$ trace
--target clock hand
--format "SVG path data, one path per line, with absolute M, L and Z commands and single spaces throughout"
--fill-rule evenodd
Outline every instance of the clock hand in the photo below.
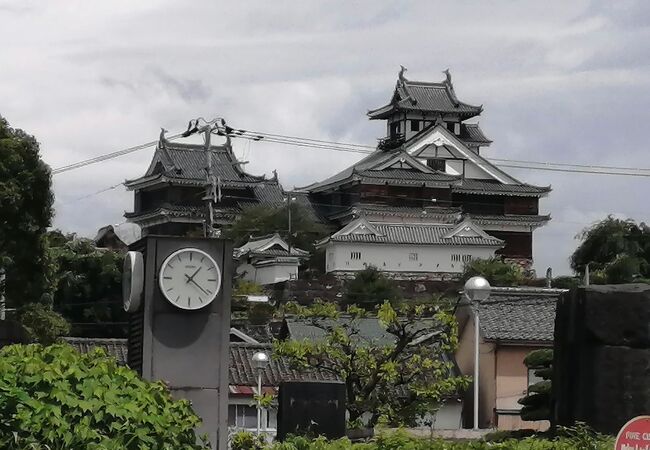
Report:
M 207 291 L 199 285 L 196 281 L 192 280 L 191 280 L 204 294 L 209 295 Z
M 193 281 L 194 278 L 202 268 L 203 267 L 199 267 L 192 275 L 188 277 L 188 282 L 191 281 Z M 187 278 L 187 275 L 186 276 Z

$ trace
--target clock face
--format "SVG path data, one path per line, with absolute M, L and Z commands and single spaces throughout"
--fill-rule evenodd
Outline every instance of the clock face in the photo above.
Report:
M 159 276 L 159 286 L 164 297 L 176 307 L 187 310 L 196 310 L 204 307 L 211 303 L 217 295 L 221 286 L 221 273 L 219 267 L 212 257 L 205 252 L 195 248 L 185 248 L 177 251 L 168 256 L 161 266 Z

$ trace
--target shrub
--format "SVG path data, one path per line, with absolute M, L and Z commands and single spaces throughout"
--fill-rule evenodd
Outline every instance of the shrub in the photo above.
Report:
M 73 449 L 109 449 L 132 450 L 145 448 L 154 450 L 171 449 L 196 450 L 207 448 L 197 443 L 194 429 L 200 422 L 187 401 L 174 401 L 163 384 L 144 381 L 132 370 L 117 365 L 114 359 L 108 357 L 100 350 L 81 355 L 65 343 L 48 347 L 32 344 L 27 346 L 15 345 L 0 349 L 0 448 L 17 449 L 30 448 Z
M 387 300 L 393 304 L 398 300 L 399 293 L 395 282 L 387 277 L 379 271 L 376 267 L 371 266 L 361 271 L 357 272 L 354 278 L 346 283 L 343 301 L 343 306 L 352 305 L 356 305 L 368 310 L 373 310 L 376 306 L 380 305 Z
M 517 286 L 525 282 L 526 276 L 522 268 L 516 264 L 503 261 L 497 258 L 490 259 L 474 259 L 466 264 L 463 271 L 462 280 L 465 281 L 474 276 L 482 276 L 486 278 L 492 286 Z
M 37 303 L 30 303 L 19 309 L 19 319 L 26 332 L 30 342 L 37 342 L 46 345 L 53 344 L 58 340 L 60 336 L 66 335 L 70 330 L 70 326 L 63 316 L 53 310 L 49 306 Z

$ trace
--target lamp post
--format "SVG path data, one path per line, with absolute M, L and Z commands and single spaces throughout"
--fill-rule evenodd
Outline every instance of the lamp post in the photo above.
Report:
M 261 406 L 262 384 L 262 374 L 264 370 L 269 364 L 269 357 L 267 353 L 263 352 L 256 352 L 252 357 L 251 366 L 256 370 L 257 374 L 257 379 L 258 389 L 257 393 L 258 397 L 257 404 L 257 435 L 260 436 L 261 422 Z
M 480 328 L 478 310 L 476 306 L 474 309 L 474 430 L 479 430 L 479 347 Z M 491 288 L 489 282 L 484 278 L 479 276 L 475 276 L 466 281 L 464 288 L 464 294 L 468 299 L 472 303 L 485 300 L 489 297 Z

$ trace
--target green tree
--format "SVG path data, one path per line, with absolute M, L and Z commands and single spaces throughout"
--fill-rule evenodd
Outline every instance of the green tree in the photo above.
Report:
M 198 444 L 194 429 L 200 422 L 187 401 L 174 401 L 166 387 L 160 382 L 153 383 L 143 380 L 133 370 L 117 366 L 115 359 L 108 357 L 100 350 L 81 355 L 69 346 L 62 344 L 45 347 L 33 344 L 8 346 L 0 350 L 0 448 L 12 449 L 26 448 L 73 449 L 157 450 L 170 449 L 199 450 L 207 447 Z
M 50 306 L 37 303 L 31 303 L 23 306 L 19 310 L 19 320 L 31 342 L 37 342 L 45 345 L 49 345 L 58 341 L 61 336 L 67 335 L 70 331 L 70 325 L 63 316 L 53 310 Z
M 356 305 L 369 310 L 373 310 L 376 306 L 381 304 L 387 300 L 393 304 L 399 297 L 399 293 L 395 282 L 384 275 L 376 268 L 372 266 L 356 273 L 353 279 L 346 282 L 342 301 L 343 305 Z
M 630 282 L 640 277 L 650 278 L 650 228 L 644 223 L 638 224 L 631 219 L 623 220 L 609 216 L 603 220 L 585 229 L 577 237 L 582 241 L 570 258 L 571 267 L 577 274 L 584 274 L 586 265 L 589 264 L 590 271 L 605 282 L 614 283 Z
M 72 323 L 72 333 L 77 336 L 100 337 L 125 337 L 127 316 L 122 306 L 122 289 L 121 280 L 123 261 L 123 255 L 112 250 L 97 248 L 92 240 L 80 238 L 73 234 L 65 234 L 55 229 L 47 234 L 47 244 L 50 276 L 53 291 L 54 309 L 59 312 Z
M 16 307 L 33 302 L 51 303 L 48 289 L 49 281 L 47 277 L 45 247 L 43 237 L 47 228 L 51 224 L 53 196 L 51 189 L 51 174 L 48 166 L 40 159 L 39 145 L 35 138 L 18 129 L 12 129 L 4 118 L 0 117 L 0 225 L 0 268 L 5 274 L 5 285 L 0 287 L 4 289 L 7 303 Z
M 464 281 L 474 276 L 482 276 L 486 278 L 492 286 L 517 286 L 524 282 L 527 278 L 522 268 L 514 263 L 507 262 L 497 258 L 489 259 L 474 259 L 465 264 L 462 279 Z
M 396 308 L 386 301 L 379 309 L 376 317 L 372 317 L 362 308 L 352 305 L 342 314 L 333 303 L 318 302 L 307 308 L 292 304 L 290 310 L 297 316 L 323 332 L 321 339 L 279 341 L 274 344 L 274 355 L 286 358 L 292 366 L 300 370 L 320 370 L 335 376 L 345 383 L 349 422 L 359 424 L 363 417 L 369 417 L 365 426 L 374 427 L 382 417 L 391 424 L 413 424 L 417 418 L 436 409 L 446 396 L 459 392 L 468 386 L 468 378 L 453 376 L 452 364 L 446 356 L 452 353 L 457 345 L 457 324 L 453 316 L 432 306 L 403 306 Z M 368 319 L 378 320 L 385 333 L 385 338 L 365 338 L 361 328 Z
M 284 207 L 275 208 L 262 205 L 244 209 L 241 215 L 225 232 L 225 236 L 233 240 L 236 247 L 247 243 L 251 236 L 258 236 L 272 234 L 277 232 L 294 247 L 309 251 L 313 250 L 315 241 L 327 235 L 327 229 L 321 224 L 313 220 L 302 205 L 295 203 L 291 203 L 291 237 L 288 236 L 288 208 Z
M 529 386 L 526 395 L 517 402 L 523 406 L 520 412 L 521 420 L 531 421 L 550 420 L 551 416 L 551 388 L 553 353 L 553 349 L 541 349 L 530 352 L 524 360 L 524 363 L 529 370 L 533 370 L 535 375 L 543 380 Z

